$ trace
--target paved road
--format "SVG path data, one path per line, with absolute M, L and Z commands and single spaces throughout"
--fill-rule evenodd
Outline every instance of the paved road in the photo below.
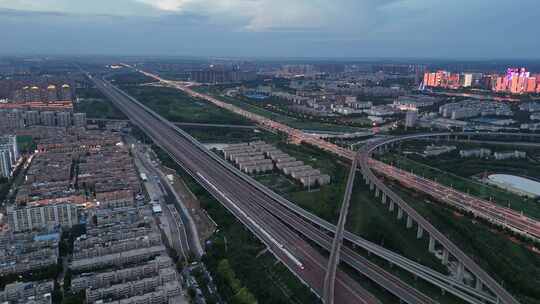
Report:
M 506 303 L 517 303 L 517 301 L 471 259 L 467 256 L 454 244 L 443 235 L 432 225 L 409 206 L 399 197 L 374 176 L 369 168 L 367 161 L 372 150 L 368 149 L 368 153 L 365 154 L 368 158 L 363 157 L 362 166 L 366 176 L 370 179 L 384 192 L 395 201 L 423 227 L 440 242 L 457 258 L 464 263 L 467 268 L 481 279 L 483 283 L 501 299 Z M 181 83 L 162 79 L 159 76 L 138 70 L 139 72 L 156 79 L 170 86 L 183 91 L 191 96 L 204 99 L 218 106 L 243 116 L 267 127 L 287 134 L 296 141 L 308 143 L 333 153 L 344 158 L 352 160 L 354 156 L 353 152 L 312 136 L 301 131 L 271 120 L 256 114 L 252 113 L 230 104 L 221 101 L 211 96 L 199 93 Z M 439 135 L 450 136 L 456 135 L 458 133 L 442 133 L 438 134 L 416 134 L 409 136 L 405 136 L 396 141 L 406 138 L 417 138 L 437 136 Z M 323 224 L 321 220 L 305 214 L 305 212 L 296 210 L 295 212 L 300 215 L 318 225 Z M 271 196 L 290 209 L 294 210 L 293 206 L 271 194 Z M 451 289 L 451 286 L 446 285 L 445 290 Z M 468 135 L 481 135 L 477 132 Z
M 206 127 L 227 128 L 248 129 L 255 129 L 258 127 L 254 125 L 246 125 L 224 124 L 202 123 L 196 123 L 178 122 L 174 122 L 175 125 L 182 127 L 182 126 L 187 127 Z M 88 118 L 88 120 L 96 121 L 115 122 L 127 122 L 130 120 L 128 119 L 107 119 L 99 118 L 101 119 L 92 118 Z
M 359 158 L 355 157 L 352 163 L 349 174 L 345 192 L 341 208 L 336 231 L 332 244 L 329 261 L 325 277 L 324 286 L 323 301 L 327 304 L 334 304 L 334 285 L 337 268 L 339 264 L 344 230 L 349 208 L 351 195 L 353 190 L 355 177 Z
M 459 133 L 439 133 L 435 134 L 416 134 L 392 138 L 373 143 L 363 149 L 360 162 L 363 174 L 370 181 L 376 185 L 374 186 L 378 189 L 397 205 L 432 237 L 436 240 L 458 260 L 462 263 L 466 269 L 472 273 L 492 292 L 493 292 L 502 303 L 518 303 L 518 301 L 474 261 L 469 257 L 457 246 L 413 208 L 406 203 L 400 196 L 395 193 L 382 181 L 373 173 L 371 166 L 371 154 L 375 151 L 388 145 L 399 142 L 403 140 L 416 139 L 438 136 L 454 136 Z M 480 135 L 478 133 L 470 135 Z
M 431 302 L 409 286 L 405 285 L 401 282 L 397 281 L 394 277 L 383 271 L 378 272 L 374 272 L 375 267 L 369 265 L 363 268 L 353 261 L 347 260 L 344 258 L 345 261 L 370 278 L 400 298 L 410 303 L 427 303 Z M 256 189 L 263 192 L 277 201 L 280 207 L 285 207 L 285 212 L 290 212 L 295 217 L 294 220 L 299 220 L 298 215 L 321 227 L 330 230 L 335 229 L 330 225 L 329 227 L 325 222 L 320 219 L 315 218 L 304 210 L 295 209 L 296 206 L 292 206 L 290 202 L 284 202 L 282 198 L 272 193 L 270 193 L 261 186 L 257 186 Z M 295 230 L 300 231 L 305 235 L 309 235 L 313 230 L 305 232 L 306 225 L 298 225 L 293 225 Z M 445 281 L 442 286 L 440 286 L 446 290 L 451 290 L 453 285 L 451 282 Z M 349 240 L 353 240 L 355 242 L 360 242 L 358 238 L 347 233 L 345 235 Z M 428 273 L 421 271 L 423 272 L 414 271 L 422 277 Z M 401 261 L 391 257 L 392 261 L 397 261 L 401 264 Z M 245 180 L 249 180 L 249 177 L 241 177 Z M 262 206 L 271 206 L 271 204 L 262 204 Z M 184 137 L 189 138 L 189 135 L 183 134 Z M 391 281 L 398 282 L 392 285 Z M 390 256 L 385 254 L 385 259 Z M 399 286 L 395 284 L 401 284 L 401 290 Z M 256 184 L 252 180 L 251 184 Z M 370 271 L 373 275 L 369 275 Z M 442 278 L 443 282 L 446 279 Z M 214 186 L 215 190 L 218 189 Z M 369 250 L 372 251 L 373 247 Z M 330 248 L 329 246 L 325 248 Z
M 145 173 L 150 178 L 144 184 L 151 199 L 154 203 L 158 202 L 162 209 L 162 212 L 159 218 L 164 231 L 172 247 L 176 250 L 178 254 L 186 259 L 190 254 L 190 248 L 187 234 L 181 219 L 174 217 L 169 209 L 169 205 L 165 203 L 164 198 L 168 195 L 163 190 L 159 183 L 160 183 L 159 179 L 155 179 L 154 176 L 157 176 L 154 168 L 146 160 L 145 155 L 141 155 L 140 151 L 135 151 L 136 161 L 140 171 Z
M 482 218 L 496 225 L 498 225 L 540 242 L 540 222 L 532 218 L 526 216 L 512 209 L 503 207 L 491 202 L 466 194 L 454 189 L 440 184 L 434 181 L 416 175 L 381 162 L 376 160 L 370 159 L 370 166 L 379 173 L 396 180 L 406 187 L 412 189 L 425 193 L 439 201 L 466 212 L 472 213 L 474 216 Z
M 260 124 L 287 134 L 292 138 L 300 142 L 305 142 L 331 152 L 345 158 L 352 159 L 354 152 L 350 151 L 314 137 L 301 131 L 244 110 L 235 106 L 221 101 L 211 96 L 199 93 L 186 86 L 181 83 L 164 80 L 155 75 L 139 70 L 139 72 L 163 82 L 172 87 L 174 87 L 194 97 L 204 99 L 218 106 L 253 120 Z M 254 181 L 250 181 L 246 176 L 242 178 L 247 181 L 274 199 L 287 208 L 316 225 L 333 231 L 335 227 L 329 226 L 319 218 L 315 217 L 304 210 L 297 210 L 294 205 L 266 189 L 261 185 Z M 446 281 L 440 285 L 443 289 L 451 291 L 455 283 Z M 348 233 L 344 233 L 346 237 L 354 242 L 360 241 L 357 237 Z M 457 247 L 452 244 L 450 251 L 458 250 L 458 256 L 463 257 L 462 253 Z M 397 295 L 403 299 L 403 294 L 386 288 L 391 292 Z M 440 234 L 433 226 L 429 225 L 427 230 L 431 231 L 435 230 L 439 236 Z M 420 217 L 420 221 L 423 225 L 428 222 L 424 219 Z M 473 269 L 481 271 L 473 262 Z M 482 278 L 486 277 L 492 279 L 484 273 L 482 273 Z M 428 281 L 432 282 L 435 280 L 432 276 Z M 392 257 L 386 256 L 391 260 L 396 260 Z M 491 287 L 492 280 L 487 284 Z M 502 289 L 496 289 L 497 293 Z M 419 272 L 414 270 L 415 275 Z M 362 272 L 362 268 L 357 270 Z M 458 281 L 458 285 L 462 284 Z M 419 274 L 424 276 L 424 273 Z
M 232 213 L 247 227 L 265 243 L 272 252 L 295 274 L 310 286 L 316 293 L 321 294 L 322 285 L 327 259 L 290 228 L 284 225 L 282 221 L 261 207 L 269 199 L 242 181 L 224 167 L 217 165 L 213 159 L 168 125 L 157 119 L 125 96 L 114 89 L 108 84 L 100 80 L 96 80 L 97 86 L 121 109 L 138 125 L 163 148 L 197 180 Z M 340 303 L 378 303 L 378 300 L 360 286 L 345 273 L 339 272 L 337 276 L 336 289 L 336 301 Z

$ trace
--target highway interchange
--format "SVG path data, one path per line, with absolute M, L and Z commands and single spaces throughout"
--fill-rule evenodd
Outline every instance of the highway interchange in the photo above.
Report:
M 202 185 L 217 198 L 264 242 L 277 257 L 320 295 L 322 284 L 320 278 L 324 277 L 326 259 L 306 246 L 305 242 L 294 231 L 317 243 L 323 248 L 331 249 L 332 240 L 323 230 L 336 231 L 334 225 L 325 222 L 304 211 L 265 189 L 259 187 L 254 181 L 244 182 L 250 177 L 241 177 L 225 164 L 221 163 L 198 147 L 173 153 L 181 148 L 169 142 L 177 142 L 184 146 L 193 146 L 193 138 L 159 119 L 141 105 L 135 106 L 136 101 L 103 81 L 94 79 L 97 85 L 139 126 L 152 125 L 146 132 L 173 156 L 173 158 L 186 167 Z M 493 303 L 495 299 L 437 273 L 348 233 L 344 232 L 345 239 L 388 260 L 393 261 L 399 266 L 440 287 L 457 295 L 466 291 L 460 298 L 468 298 L 471 294 Z M 407 303 L 432 303 L 432 300 L 366 260 L 347 247 L 342 248 L 341 259 Z M 376 303 L 377 299 L 352 282 L 344 273 L 338 272 L 336 286 L 336 303 L 346 303 L 352 299 L 363 298 L 365 303 Z M 234 176 L 237 181 L 233 188 L 244 189 L 250 185 L 255 185 L 258 198 L 254 198 L 230 191 L 230 185 L 223 185 L 222 180 L 216 181 L 215 176 Z M 306 141 L 318 145 L 318 139 L 285 126 L 276 126 Z M 346 158 L 352 159 L 351 151 L 340 148 L 333 152 Z M 221 165 L 202 168 L 198 166 L 209 160 Z M 330 150 L 336 148 L 324 140 L 321 147 Z M 511 298 L 505 298 L 498 295 L 503 303 L 517 303 Z M 180 159 L 186 155 L 192 156 L 187 162 Z M 261 205 L 258 199 L 269 202 Z M 469 302 L 476 303 L 474 298 L 469 298 Z M 283 222 L 293 229 L 283 227 Z M 311 225 L 322 229 L 309 228 Z M 197 165 L 193 164 L 197 158 Z
M 427 194 L 434 198 L 455 208 L 472 214 L 476 217 L 482 218 L 496 225 L 501 226 L 526 237 L 540 242 L 540 222 L 512 209 L 500 206 L 493 203 L 461 192 L 449 187 L 444 186 L 429 179 L 424 178 L 378 161 L 371 159 L 370 166 L 376 171 L 392 179 L 395 179 L 408 188 L 413 189 Z
M 326 258 L 290 228 L 284 225 L 282 221 L 267 211 L 263 206 L 275 204 L 265 195 L 240 180 L 235 174 L 218 164 L 206 153 L 178 133 L 175 129 L 156 118 L 124 95 L 102 80 L 94 79 L 96 84 L 135 124 L 139 126 L 159 145 L 163 148 L 216 198 L 240 221 L 268 246 L 269 250 L 289 268 L 296 275 L 316 292 L 320 293 L 326 266 Z M 380 303 L 377 299 L 357 284 L 352 278 L 340 271 L 337 275 L 336 286 L 336 300 L 340 303 Z

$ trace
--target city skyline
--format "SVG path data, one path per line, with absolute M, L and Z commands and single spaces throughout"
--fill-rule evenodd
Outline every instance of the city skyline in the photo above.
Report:
M 540 17 L 534 1 L 524 0 L 518 6 L 510 2 L 495 3 L 481 0 L 474 3 L 412 0 L 406 1 L 355 1 L 341 0 L 337 2 L 240 0 L 210 2 L 203 0 L 171 0 L 153 1 L 149 0 L 95 1 L 88 3 L 81 1 L 4 1 L 0 2 L 0 26 L 10 29 L 4 37 L 5 45 L 1 53 L 5 55 L 20 54 L 131 55 L 206 56 L 329 58 L 422 58 L 495 59 L 501 58 L 538 59 L 537 50 L 540 44 L 534 37 L 534 21 Z

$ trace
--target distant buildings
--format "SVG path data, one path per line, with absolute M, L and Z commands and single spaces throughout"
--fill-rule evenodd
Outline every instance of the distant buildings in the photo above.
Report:
M 58 264 L 59 252 L 60 232 L 56 230 L 52 231 L 16 233 L 4 234 L 0 237 L 0 276 L 4 276 L 8 274 L 17 274 L 26 273 Z
M 473 74 L 469 73 L 465 73 L 464 75 L 463 73 L 463 81 L 462 86 L 466 88 L 469 87 L 471 87 L 473 83 Z
M 85 127 L 87 124 L 87 120 L 86 113 L 74 113 L 73 116 L 73 125 L 76 127 Z
M 456 146 L 442 146 L 430 145 L 426 147 L 424 152 L 424 156 L 428 157 L 441 155 L 447 153 L 451 152 L 455 150 L 456 150 Z
M 11 177 L 13 167 L 14 167 L 19 160 L 20 156 L 17 143 L 17 139 L 15 135 L 8 135 L 0 137 L 0 177 Z
M 540 75 L 532 75 L 524 68 L 509 68 L 505 75 L 496 77 L 492 90 L 496 92 L 501 92 L 515 94 L 523 94 L 527 93 L 531 94 L 536 93 L 540 93 Z
M 428 96 L 422 95 L 408 95 L 406 96 L 401 96 L 396 99 L 393 104 L 393 107 L 403 111 L 408 110 L 417 110 L 421 108 L 429 107 L 434 105 L 441 100 L 435 97 Z
M 527 102 L 519 104 L 519 107 L 521 111 L 532 112 L 540 112 L 540 102 Z
M 322 173 L 308 165 L 305 165 L 302 161 L 298 161 L 292 157 L 273 146 L 262 141 L 255 142 L 235 144 L 225 147 L 223 151 L 225 158 L 236 163 L 243 172 L 250 174 L 271 171 L 276 167 L 302 184 L 303 186 L 308 187 L 317 185 L 321 186 L 330 183 L 330 176 Z
M 418 111 L 416 110 L 411 110 L 407 111 L 405 119 L 405 127 L 407 128 L 414 127 L 416 124 L 418 117 Z
M 490 101 L 466 100 L 458 102 L 445 104 L 439 107 L 439 114 L 443 117 L 455 120 L 471 118 L 479 116 L 512 116 L 513 114 L 509 105 L 505 103 Z
M 86 113 L 73 113 L 69 111 L 40 111 L 32 110 L 10 109 L 0 109 L 0 128 L 7 129 L 21 129 L 27 127 L 35 126 L 39 125 L 50 126 L 68 127 L 73 125 L 78 127 L 82 127 L 86 126 Z
M 526 152 L 520 151 L 514 150 L 516 151 L 500 152 L 495 152 L 494 154 L 494 158 L 497 160 L 516 159 L 519 159 L 526 158 Z
M 485 82 L 475 74 L 471 73 L 458 74 L 442 70 L 434 72 L 425 72 L 423 83 L 425 87 L 431 87 L 451 89 L 467 88 L 474 86 L 478 83 L 483 83 L 483 86 L 495 92 L 501 93 L 520 94 L 536 94 L 540 93 L 540 74 L 533 75 L 524 68 L 508 68 L 504 75 L 484 75 Z
M 424 75 L 424 85 L 427 87 L 436 87 L 452 89 L 457 89 L 461 87 L 460 78 L 460 74 L 448 72 L 449 71 L 440 70 L 436 72 L 426 72 Z
M 11 177 L 12 167 L 11 163 L 10 154 L 8 150 L 6 149 L 0 149 L 0 177 L 4 177 L 6 178 Z
M 0 303 L 19 304 L 48 304 L 52 303 L 52 295 L 54 288 L 54 281 L 46 281 L 44 282 L 16 282 L 6 285 L 4 291 L 0 291 Z
M 97 221 L 88 224 L 86 233 L 75 240 L 72 259 L 69 265 L 70 269 L 79 274 L 74 277 L 71 283 L 71 291 L 76 292 L 85 291 L 86 303 L 114 303 L 121 304 L 142 303 L 164 304 L 181 302 L 182 292 L 178 274 L 173 261 L 167 256 L 166 249 L 163 243 L 160 230 L 151 217 L 151 212 L 148 207 L 116 207 L 111 205 L 96 210 Z
M 483 158 L 490 157 L 492 153 L 492 152 L 490 149 L 482 148 L 479 149 L 474 149 L 464 150 L 460 150 L 460 157 L 465 158 L 472 157 Z
M 230 83 L 246 81 L 255 80 L 256 78 L 256 73 L 253 71 L 242 71 L 231 69 L 227 69 L 207 68 L 209 69 L 195 70 L 190 72 L 190 76 L 191 80 L 196 82 L 203 83 Z
M 72 101 L 73 94 L 71 86 L 68 84 L 64 84 L 59 86 L 54 84 L 50 84 L 41 88 L 35 85 L 29 86 L 25 86 L 19 89 L 14 91 L 12 95 L 12 100 L 16 103 L 45 102 L 48 103 L 53 103 L 59 101 Z
M 79 223 L 78 210 L 76 205 L 69 203 L 62 203 L 58 204 L 54 204 L 41 206 L 7 206 L 7 216 L 9 227 L 12 232 L 20 232 L 36 230 L 50 229 L 59 226 L 70 228 L 74 225 Z

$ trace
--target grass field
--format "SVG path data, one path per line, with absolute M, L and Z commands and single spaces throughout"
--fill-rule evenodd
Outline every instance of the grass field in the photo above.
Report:
M 258 303 L 265 304 L 284 303 L 319 303 L 314 294 L 280 263 L 276 263 L 276 259 L 268 253 L 255 257 L 266 247 L 261 243 L 217 201 L 188 175 L 183 171 L 162 151 L 158 148 L 154 147 L 159 157 L 166 166 L 177 169 L 179 174 L 183 178 L 190 189 L 197 197 L 201 203 L 201 207 L 205 209 L 212 218 L 217 223 L 219 231 L 211 237 L 210 241 L 207 245 L 207 252 L 203 260 L 215 279 L 221 295 L 230 303 L 237 303 L 230 286 L 219 273 L 218 266 L 219 262 L 225 259 L 229 262 L 240 284 L 246 287 L 255 297 Z
M 406 230 L 404 221 L 398 222 L 393 215 L 388 212 L 387 205 L 383 205 L 370 193 L 361 180 L 357 180 L 351 200 L 351 205 L 346 229 L 367 239 L 441 272 L 445 273 L 446 269 L 434 256 L 428 253 L 428 243 L 426 239 L 416 240 L 416 229 Z M 331 175 L 333 179 L 332 184 L 324 186 L 320 190 L 309 192 L 281 173 L 275 173 L 256 176 L 256 179 L 278 193 L 295 203 L 320 217 L 335 223 L 338 217 L 348 172 L 348 165 L 339 161 L 333 156 L 310 146 L 302 145 L 298 146 L 281 143 L 277 146 L 289 154 Z M 449 304 L 460 303 L 457 299 L 448 295 L 442 296 L 439 289 L 434 288 L 410 275 L 399 270 L 395 267 L 390 267 L 387 262 L 378 259 L 374 257 L 370 257 L 374 262 L 397 275 L 414 286 L 416 286 L 440 302 Z M 393 303 L 397 300 L 374 284 L 369 282 L 353 270 L 350 275 L 359 277 L 362 285 L 377 296 L 385 303 Z M 364 251 L 359 253 L 365 255 Z
M 205 143 L 237 143 L 262 140 L 269 142 L 274 140 L 280 137 L 265 131 L 250 129 L 222 128 L 214 127 L 189 127 L 181 126 L 180 128 L 187 132 L 198 140 Z
M 87 114 L 87 118 L 92 119 L 92 118 L 99 119 L 127 119 L 127 117 L 109 101 L 107 99 L 100 91 L 95 88 L 85 88 L 81 89 L 77 89 L 77 95 L 79 99 L 79 102 L 75 103 L 74 108 L 75 112 L 83 112 Z
M 346 132 L 353 132 L 362 131 L 362 128 L 353 127 L 322 122 L 315 121 L 311 121 L 308 119 L 301 119 L 274 112 L 266 109 L 259 105 L 236 98 L 234 98 L 215 93 L 209 93 L 212 95 L 224 101 L 235 105 L 251 112 L 268 118 L 278 122 L 286 124 L 293 128 L 302 129 L 321 131 Z
M 393 188 L 413 207 L 432 223 L 437 228 L 446 235 L 485 270 L 513 294 L 521 303 L 536 304 L 540 303 L 540 290 L 536 287 L 540 286 L 540 254 L 533 252 L 524 245 L 511 240 L 505 235 L 485 225 L 474 221 L 468 217 L 458 215 L 444 206 L 426 201 L 426 197 L 404 190 L 395 184 Z
M 110 81 L 117 85 L 137 85 L 139 84 L 156 82 L 158 81 L 141 73 L 136 72 L 132 71 L 123 71 L 114 74 L 109 77 Z
M 442 273 L 447 273 L 447 270 L 436 257 L 428 252 L 428 241 L 426 237 L 419 240 L 416 237 L 416 226 L 410 229 L 405 229 L 405 219 L 398 221 L 396 218 L 396 210 L 392 214 L 388 209 L 388 204 L 384 205 L 369 192 L 369 188 L 364 184 L 362 180 L 358 180 L 355 185 L 351 200 L 351 204 L 346 229 L 370 241 L 393 251 Z M 396 267 L 392 267 L 385 261 L 374 256 L 366 256 L 366 252 L 360 251 L 360 253 L 386 270 L 401 278 L 405 282 L 417 288 L 421 291 L 440 303 L 454 304 L 463 302 L 448 294 L 442 295 L 440 290 L 427 283 Z
M 314 168 L 320 170 L 322 174 L 327 174 L 331 176 L 331 183 L 323 186 L 318 189 L 313 189 L 309 191 L 293 180 L 284 176 L 282 173 L 274 173 L 274 177 L 259 180 L 282 195 L 306 209 L 312 211 L 324 219 L 336 223 L 339 215 L 339 210 L 343 197 L 348 173 L 348 169 L 347 165 L 337 161 L 334 157 L 312 146 L 306 145 L 295 145 L 279 142 L 275 144 L 280 150 Z
M 24 135 L 26 136 L 17 136 L 17 144 L 18 148 L 21 153 L 31 152 L 35 150 L 36 148 L 36 144 L 34 141 L 32 136 L 28 136 Z
M 200 123 L 231 124 L 248 125 L 253 124 L 246 119 L 238 115 L 213 105 L 203 100 L 195 99 L 176 89 L 163 87 L 135 86 L 124 86 L 123 89 L 127 91 L 132 96 L 151 108 L 171 121 L 179 122 Z

